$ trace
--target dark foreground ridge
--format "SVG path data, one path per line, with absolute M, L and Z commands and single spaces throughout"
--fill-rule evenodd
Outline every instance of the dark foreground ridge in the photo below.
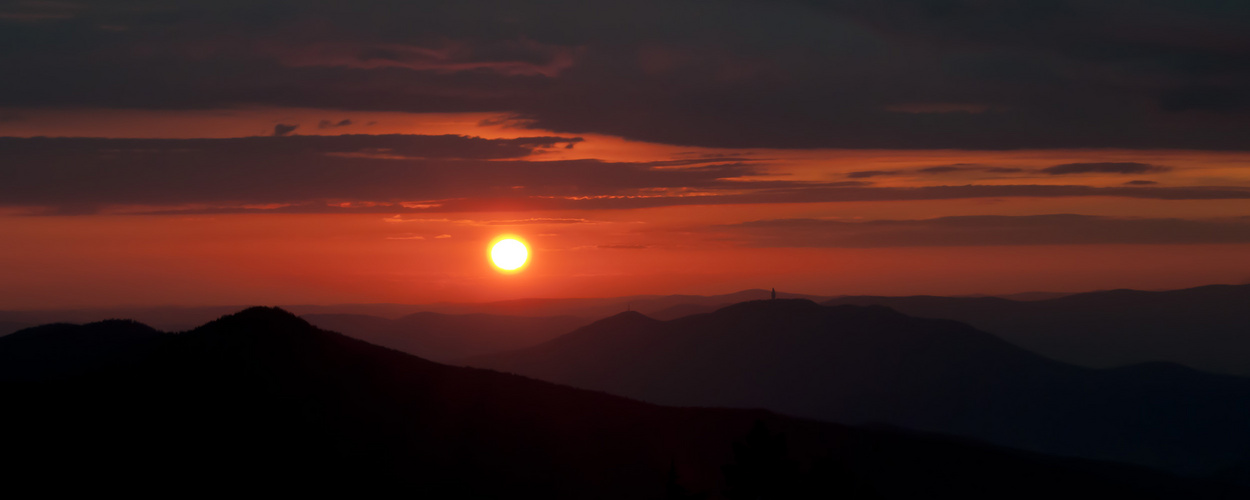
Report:
M 532 348 L 470 360 L 469 364 L 668 405 L 763 408 L 791 415 L 850 424 L 882 423 L 906 428 L 963 436 L 1006 446 L 1059 455 L 1137 463 L 1189 474 L 1250 475 L 1250 379 L 1204 373 L 1165 362 L 1103 371 L 1062 363 L 1028 352 L 987 333 L 954 321 L 911 317 L 883 306 L 822 306 L 809 301 L 777 299 L 741 303 L 708 313 L 667 321 L 609 318 Z
M 300 316 L 319 328 L 338 332 L 375 344 L 398 350 L 437 362 L 451 362 L 470 357 L 524 348 L 555 338 L 590 322 L 574 316 L 532 317 L 483 314 L 444 314 L 432 312 L 420 312 L 393 319 L 355 314 L 308 314 Z
M 1129 498 L 1218 498 L 1239 493 L 1225 487 L 1127 466 L 1043 456 L 903 432 L 860 429 L 783 417 L 765 411 L 667 408 L 485 370 L 449 367 L 318 329 L 280 309 L 252 308 L 181 334 L 159 334 L 127 321 L 43 327 L 0 338 L 0 353 L 13 359 L 27 353 L 69 353 L 57 370 L 5 370 L 0 386 L 7 401 L 0 423 L 6 431 L 4 482 L 9 491 L 35 491 L 45 495 L 126 493 L 132 496 L 247 493 L 292 495 L 417 496 L 432 498 L 717 498 L 784 494 L 783 498 L 917 498 L 1055 498 L 1077 494 Z M 608 320 L 623 327 L 653 321 L 629 315 Z M 116 342 L 121 346 L 109 352 L 92 348 Z M 93 350 L 101 354 L 84 358 L 73 353 Z

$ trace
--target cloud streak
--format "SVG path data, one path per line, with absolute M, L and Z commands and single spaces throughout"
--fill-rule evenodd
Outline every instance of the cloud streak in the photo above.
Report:
M 818 184 L 780 189 L 750 189 L 753 183 L 733 182 L 731 191 L 703 191 L 696 194 L 673 194 L 650 191 L 632 194 L 516 196 L 492 196 L 488 193 L 481 193 L 477 196 L 429 200 L 420 204 L 377 204 L 366 206 L 342 206 L 320 203 L 294 204 L 271 208 L 251 208 L 234 205 L 221 207 L 162 210 L 142 212 L 155 215 L 188 214 L 279 213 L 406 213 L 515 212 L 580 210 L 627 210 L 631 209 L 688 206 L 859 202 L 868 201 L 914 201 L 972 199 L 1099 197 L 1115 197 L 1155 200 L 1250 200 L 1250 188 L 1200 187 L 1178 188 L 1148 187 L 1116 187 L 1017 185 L 932 186 L 911 188 L 830 186 Z M 713 180 L 708 186 L 731 187 L 728 183 Z
M 726 179 L 756 175 L 756 167 L 743 163 L 697 165 L 673 168 L 666 163 L 612 163 L 593 160 L 523 161 L 537 150 L 578 142 L 579 138 L 545 137 L 493 139 L 453 136 L 392 135 L 388 136 L 302 136 L 225 139 L 152 139 L 0 138 L 0 204 L 51 207 L 55 213 L 90 213 L 103 206 L 117 205 L 154 206 L 202 205 L 271 210 L 293 206 L 324 206 L 320 211 L 361 210 L 400 204 L 412 211 L 439 205 L 423 201 L 501 196 L 593 196 L 659 189 L 717 188 L 734 184 Z M 765 185 L 790 185 L 771 181 Z
M 1027 216 L 963 216 L 916 220 L 845 221 L 835 220 L 797 219 L 763 220 L 717 227 L 733 239 L 749 246 L 768 247 L 834 247 L 857 248 L 890 247 L 1039 245 L 1130 244 L 1209 244 L 1250 243 L 1250 217 L 1194 220 L 1167 218 L 1125 218 L 1064 214 Z
M 1053 166 L 1042 169 L 1042 172 L 1051 175 L 1063 175 L 1097 173 L 1124 174 L 1135 174 L 1158 173 L 1170 171 L 1171 167 L 1162 166 L 1136 162 L 1095 162 L 1093 163 L 1072 163 Z
M 1250 199 L 1250 188 L 1231 186 L 1162 187 L 1138 183 L 1108 187 L 1076 185 L 982 184 L 906 187 L 879 186 L 860 180 L 833 182 L 799 181 L 765 177 L 766 165 L 739 158 L 717 163 L 721 158 L 661 160 L 650 162 L 610 162 L 591 159 L 533 161 L 535 153 L 580 141 L 577 137 L 530 137 L 497 140 L 458 136 L 387 135 L 297 136 L 223 139 L 0 138 L 0 205 L 28 208 L 36 213 L 85 214 L 108 211 L 155 213 L 355 213 L 413 213 L 564 210 L 604 210 L 699 205 L 818 203 L 1004 198 L 1112 197 L 1163 200 L 1213 200 Z M 1086 171 L 1155 169 L 1153 165 L 1130 163 L 1073 164 Z M 557 220 L 516 218 L 512 223 L 553 223 Z

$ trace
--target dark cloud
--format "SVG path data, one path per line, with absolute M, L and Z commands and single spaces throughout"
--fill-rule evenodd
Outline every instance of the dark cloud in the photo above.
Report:
M 293 133 L 300 126 L 297 124 L 292 125 L 290 124 L 283 124 L 279 123 L 274 126 L 272 135 L 275 137 L 280 137 L 287 136 Z
M 874 170 L 869 171 L 858 171 L 847 173 L 847 178 L 868 178 L 880 176 L 887 176 L 898 175 L 901 171 L 894 170 L 890 171 Z
M 1025 171 L 1021 168 L 999 167 L 992 167 L 980 165 L 968 164 L 955 164 L 951 165 L 944 165 L 922 168 L 915 172 L 925 174 L 940 174 L 971 171 L 991 173 L 1019 173 Z
M 396 157 L 479 159 L 504 159 L 525 157 L 542 148 L 553 148 L 565 143 L 582 141 L 577 137 L 540 136 L 509 139 L 489 139 L 452 135 L 418 135 L 388 134 L 384 135 L 355 135 L 260 137 L 217 139 L 123 139 L 101 138 L 24 138 L 0 137 L 0 154 L 10 158 L 31 159 L 41 157 L 56 159 L 74 156 L 73 160 L 83 163 L 82 169 L 91 169 L 90 164 L 111 158 L 108 154 L 126 153 L 202 151 L 207 154 L 243 157 L 250 156 L 274 156 L 308 154 L 359 155 L 372 155 Z
M 601 133 L 672 144 L 756 148 L 949 148 L 982 149 L 1098 147 L 1245 150 L 1250 144 L 1244 124 L 1250 117 L 1250 11 L 1240 2 L 1091 0 L 1079 2 L 954 0 L 666 2 L 552 1 L 539 5 L 489 0 L 450 2 L 263 2 L 191 0 L 157 6 L 142 0 L 115 0 L 67 10 L 23 10 L 13 15 L 44 16 L 36 22 L 0 16 L 0 65 L 11 78 L 0 79 L 0 106 L 201 109 L 254 105 L 427 112 L 499 111 L 562 134 Z
M 1057 165 L 1041 169 L 1044 173 L 1052 175 L 1061 175 L 1095 173 L 1133 174 L 1156 173 L 1170 171 L 1172 167 L 1161 166 L 1136 162 L 1095 162 L 1091 163 L 1073 163 Z
M 718 227 L 746 245 L 769 247 L 838 247 L 861 248 L 881 247 L 1094 244 L 1193 244 L 1250 243 L 1250 217 L 1196 220 L 1161 218 L 1121 218 L 1063 214 L 1029 216 L 964 216 L 917 220 L 848 221 L 805 219 L 764 220 Z
M 53 1 L 10 1 L 0 3 L 0 20 L 16 22 L 33 23 L 70 19 L 80 12 L 85 6 L 76 2 Z
M 581 140 L 575 137 L 527 137 L 511 139 L 487 139 L 459 136 L 382 135 L 296 136 L 203 139 L 0 138 L 0 206 L 37 208 L 41 213 L 86 214 L 105 208 L 128 207 L 133 211 L 187 210 L 202 213 L 265 211 L 272 212 L 462 212 L 585 209 L 592 210 L 694 205 L 899 201 L 1017 197 L 1046 198 L 1101 196 L 1171 200 L 1250 199 L 1250 187 L 1096 187 L 1077 185 L 977 185 L 906 187 L 877 187 L 866 181 L 816 182 L 767 178 L 762 164 L 739 158 L 721 163 L 722 157 L 677 159 L 651 162 L 608 162 L 596 160 L 533 161 L 526 159 L 537 152 Z
M 947 165 L 945 166 L 938 166 L 919 169 L 917 172 L 928 174 L 940 174 L 968 170 L 969 167 L 957 165 Z
M 1229 112 L 1245 107 L 1250 100 L 1250 93 L 1244 88 L 1233 88 L 1217 86 L 1190 86 L 1163 91 L 1159 99 L 1160 106 L 1167 111 L 1173 112 L 1194 111 L 1206 111 Z
M 1124 183 L 1125 185 L 1134 186 L 1151 186 L 1159 184 L 1155 181 L 1145 180 L 1132 180 Z
M 577 190 L 584 194 L 528 196 L 514 194 L 496 195 L 504 189 L 479 189 L 474 195 L 448 199 L 433 199 L 422 204 L 356 206 L 342 207 L 318 203 L 295 204 L 278 208 L 246 208 L 235 206 L 216 208 L 147 212 L 153 214 L 204 213 L 247 213 L 256 212 L 279 213 L 339 212 L 346 213 L 418 213 L 586 210 L 615 210 L 679 206 L 853 202 L 858 201 L 908 201 L 1022 197 L 1027 198 L 1054 198 L 1103 196 L 1158 200 L 1250 200 L 1250 188 L 1226 187 L 1159 188 L 1032 185 L 991 185 L 935 186 L 907 188 L 844 186 L 839 183 L 796 185 L 788 186 L 768 181 L 726 182 L 708 177 L 702 185 L 707 189 L 695 195 L 686 195 L 681 188 L 669 193 L 658 193 L 653 190 L 619 189 L 610 194 L 587 195 L 593 190 Z
M 967 172 L 977 172 L 1001 174 L 1025 172 L 1020 168 L 994 167 L 970 164 L 953 164 L 928 167 L 912 170 L 880 170 L 858 171 L 848 173 L 847 178 L 868 178 L 882 176 L 894 176 L 911 174 L 928 175 L 937 175 Z
M 984 104 L 964 103 L 906 103 L 886 106 L 885 109 L 892 112 L 901 113 L 915 113 L 919 114 L 930 113 L 982 113 L 989 110 L 990 106 Z
M 585 196 L 630 194 L 643 190 L 726 188 L 740 182 L 721 180 L 756 175 L 756 168 L 745 163 L 706 164 L 674 168 L 664 164 L 603 162 L 595 160 L 521 161 L 537 149 L 580 140 L 560 137 L 535 137 L 512 139 L 486 139 L 456 136 L 367 135 L 197 139 L 0 138 L 0 203 L 9 206 L 38 206 L 59 213 L 88 213 L 101 206 L 130 205 L 250 205 L 291 204 L 331 211 L 330 205 L 347 210 L 376 208 L 385 204 L 447 198 Z M 764 181 L 762 187 L 789 187 L 795 183 Z
M 344 119 L 336 122 L 329 120 L 321 120 L 318 124 L 318 129 L 329 129 L 349 126 L 353 124 L 353 121 L 349 119 Z

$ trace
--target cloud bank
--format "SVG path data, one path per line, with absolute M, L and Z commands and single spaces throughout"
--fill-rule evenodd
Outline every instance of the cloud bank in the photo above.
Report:
M 762 220 L 718 227 L 736 240 L 748 246 L 771 247 L 833 247 L 856 248 L 889 247 L 1119 244 L 1205 244 L 1250 243 L 1250 217 L 1197 220 L 1166 218 L 1123 218 L 1065 214 L 1027 216 L 961 216 L 914 220 L 846 221 L 810 219 Z
M 660 143 L 719 147 L 983 149 L 1112 147 L 1246 150 L 1250 142 L 1250 11 L 1237 2 L 1108 0 L 1023 2 L 881 0 L 691 2 L 560 0 L 537 5 L 491 0 L 386 2 L 261 2 L 193 0 L 158 6 L 139 0 L 117 0 L 63 8 L 26 6 L 0 15 L 0 64 L 12 78 L 0 79 L 0 107 L 215 109 L 246 105 L 425 112 L 502 112 L 535 127 L 564 134 L 601 133 Z
M 813 203 L 1008 198 L 1112 197 L 1163 200 L 1250 200 L 1250 188 L 1231 186 L 1160 187 L 1137 182 L 1116 186 L 1009 184 L 979 184 L 902 187 L 878 186 L 866 181 L 798 181 L 766 176 L 766 165 L 748 159 L 715 157 L 645 162 L 610 162 L 591 159 L 536 161 L 530 156 L 582 140 L 576 137 L 532 137 L 497 139 L 457 136 L 392 135 L 292 136 L 206 139 L 0 138 L 0 206 L 30 208 L 34 213 L 87 214 L 107 209 L 131 212 L 269 212 L 445 212 L 627 209 L 695 205 Z M 1098 171 L 1109 168 L 1136 172 L 1138 164 L 1073 164 Z

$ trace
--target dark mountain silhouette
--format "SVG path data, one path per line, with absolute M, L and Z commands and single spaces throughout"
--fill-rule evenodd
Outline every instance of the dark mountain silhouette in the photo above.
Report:
M 695 314 L 709 313 L 736 303 L 753 300 L 763 300 L 769 298 L 767 292 L 763 290 L 749 290 L 733 294 L 702 298 L 689 302 L 684 302 L 661 309 L 656 309 L 643 302 L 638 303 L 642 306 L 636 309 L 653 318 L 665 321 Z M 1070 295 L 1063 293 L 1041 292 L 1028 292 L 1019 294 L 1003 295 L 998 297 L 1021 301 L 1043 300 Z M 821 297 L 808 295 L 781 293 L 777 298 L 801 298 L 819 302 L 825 300 Z M 680 300 L 686 296 L 671 296 L 665 300 Z M 968 297 L 990 297 L 978 295 Z
M 7 321 L 0 321 L 0 336 L 4 336 L 17 331 L 30 327 L 31 325 L 27 323 Z
M 647 314 L 653 313 L 677 306 L 721 306 L 745 301 L 767 299 L 771 291 L 762 289 L 751 289 L 728 294 L 708 296 L 690 295 L 644 295 L 623 297 L 562 299 L 552 298 L 524 299 L 482 303 L 443 303 L 426 305 L 427 310 L 449 314 L 480 313 L 523 316 L 553 316 L 568 315 L 586 318 L 603 318 L 629 309 Z M 829 297 L 787 293 L 778 293 L 778 298 L 804 298 L 812 300 L 825 300 Z
M 671 494 L 719 498 L 728 491 L 774 494 L 794 488 L 775 479 L 800 477 L 804 494 L 822 498 L 871 495 L 880 497 L 1051 498 L 1080 494 L 1124 498 L 1233 498 L 1246 492 L 1212 482 L 1183 479 L 1129 466 L 1050 457 L 898 431 L 860 429 L 784 417 L 758 410 L 667 408 L 485 370 L 445 366 L 316 328 L 282 310 L 255 307 L 181 334 L 157 334 L 127 321 L 29 330 L 16 340 L 4 338 L 0 351 L 16 358 L 29 353 L 71 353 L 57 364 L 80 366 L 51 374 L 37 369 L 0 378 L 7 408 L 0 415 L 9 461 L 3 471 L 6 489 L 49 495 L 128 495 L 239 494 L 407 496 L 434 498 L 657 498 Z M 122 346 L 92 360 L 71 354 L 117 341 Z M 785 476 L 762 474 L 780 461 L 792 465 Z M 645 319 L 627 315 L 607 321 L 625 326 Z
M 1018 301 L 1030 301 L 1045 300 L 1063 297 L 1073 295 L 1073 293 L 1057 292 L 1023 292 L 1019 293 L 998 295 L 979 295 L 983 297 L 986 296 L 996 297 Z
M 703 314 L 712 312 L 733 304 L 727 303 L 719 304 L 680 304 L 656 311 L 648 314 L 649 317 L 663 321 L 666 321 L 696 314 Z
M 1095 370 L 1056 362 L 1013 346 L 994 336 L 953 321 L 910 317 L 881 306 L 821 306 L 804 299 L 745 302 L 710 313 L 663 322 L 635 313 L 621 313 L 530 349 L 473 359 L 470 364 L 668 405 L 764 408 L 793 415 L 854 424 L 879 423 L 970 437 L 1008 446 L 1056 454 L 1132 462 L 1186 472 L 1211 473 L 1244 465 L 1250 456 L 1250 379 L 1215 375 L 1163 363 L 1110 370 Z
M 379 304 L 281 305 L 283 309 L 299 315 L 363 315 L 394 319 L 422 312 L 434 312 L 451 315 L 482 314 L 534 317 L 576 316 L 584 319 L 585 323 L 621 312 L 629 308 L 651 314 L 662 309 L 683 304 L 708 305 L 718 307 L 738 302 L 767 298 L 768 290 L 745 290 L 729 294 L 712 296 L 682 295 L 644 295 L 603 298 L 539 298 L 479 303 Z M 18 311 L 0 311 L 0 335 L 30 326 L 53 323 L 83 324 L 113 318 L 126 318 L 139 321 L 164 331 L 185 331 L 224 315 L 244 309 L 242 305 L 222 306 L 184 306 L 112 307 Z M 781 298 L 806 298 L 819 301 L 830 297 L 780 293 Z M 3 329 L 6 322 L 16 325 L 7 332 Z
M 0 380 L 35 380 L 64 378 L 82 374 L 94 370 L 131 361 L 165 335 L 160 332 L 140 323 L 127 320 L 110 320 L 82 326 L 69 324 L 51 324 L 21 330 L 0 338 Z
M 101 321 L 110 318 L 126 318 L 138 321 L 163 331 L 182 331 L 189 330 L 220 317 L 247 308 L 241 305 L 222 306 L 163 306 L 141 307 L 113 307 L 19 311 L 0 311 L 0 327 L 6 321 L 29 326 L 54 323 L 82 324 Z M 399 304 L 343 304 L 339 305 L 287 305 L 282 308 L 297 314 L 356 314 L 376 316 L 391 319 L 421 311 L 423 306 Z
M 586 324 L 586 320 L 572 316 L 550 317 L 529 317 L 499 316 L 482 314 L 450 315 L 428 312 L 421 312 L 393 320 L 374 316 L 358 315 L 311 314 L 301 316 L 317 327 L 342 333 L 378 345 L 398 350 L 437 362 L 451 362 L 474 356 L 528 347 L 549 340 Z
M 177 331 L 188 330 L 224 315 L 244 309 L 244 306 L 198 306 L 194 307 L 170 306 L 157 306 L 155 307 L 123 307 L 39 310 L 25 311 L 0 311 L 0 322 L 12 322 L 24 324 L 28 326 L 56 323 L 84 324 L 115 318 L 125 318 L 135 320 L 163 331 Z
M 904 297 L 844 297 L 825 302 L 829 305 L 885 305 L 910 315 L 957 320 L 997 335 L 1017 345 L 1055 359 L 1093 367 L 1111 367 L 1150 361 L 1169 361 L 1212 372 L 1250 376 L 1250 285 L 1214 285 L 1181 290 L 1159 292 L 1120 290 L 1076 294 L 1054 299 L 1024 302 L 993 298 L 965 298 L 922 296 Z

